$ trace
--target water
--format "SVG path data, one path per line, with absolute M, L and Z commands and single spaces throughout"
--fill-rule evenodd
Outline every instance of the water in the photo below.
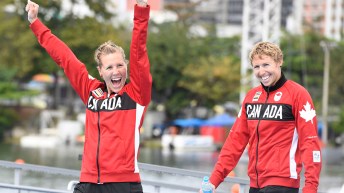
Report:
M 26 148 L 13 144 L 0 144 L 0 160 L 14 161 L 17 159 L 23 159 L 26 163 L 71 169 L 79 170 L 81 166 L 81 161 L 78 160 L 78 156 L 82 153 L 83 147 L 81 146 L 61 146 L 58 148 L 51 149 L 37 148 Z M 152 148 L 142 147 L 140 150 L 140 157 L 139 162 L 160 165 L 207 172 L 210 174 L 217 159 L 218 152 L 202 151 L 182 151 L 172 152 L 167 150 L 163 150 L 159 148 Z M 326 193 L 329 189 L 342 186 L 344 183 L 344 173 L 343 150 L 341 149 L 327 149 L 323 151 L 323 156 L 327 157 L 323 161 L 323 167 L 320 180 L 319 190 Z M 25 171 L 23 174 L 23 178 L 22 185 L 28 185 L 49 188 L 66 189 L 69 180 L 78 180 L 72 177 L 58 176 L 53 176 L 46 174 L 42 174 Z M 234 171 L 236 176 L 241 178 L 248 179 L 246 173 L 247 161 L 242 159 L 238 164 Z M 13 171 L 4 168 L 0 168 L 1 172 L 0 179 L 0 183 L 13 183 Z M 159 181 L 161 176 L 143 173 L 140 173 L 143 179 L 151 178 Z M 200 187 L 202 179 L 193 180 L 195 186 Z M 171 176 L 166 180 L 175 180 L 176 176 Z
M 210 183 L 209 182 L 209 178 L 208 176 L 204 176 L 202 184 L 202 193 L 212 193 L 212 189 L 213 189 Z

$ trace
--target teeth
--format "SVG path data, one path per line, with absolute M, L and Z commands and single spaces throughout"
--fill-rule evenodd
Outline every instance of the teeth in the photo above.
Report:
M 270 77 L 268 76 L 264 76 L 266 77 L 262 77 L 262 80 L 266 80 Z

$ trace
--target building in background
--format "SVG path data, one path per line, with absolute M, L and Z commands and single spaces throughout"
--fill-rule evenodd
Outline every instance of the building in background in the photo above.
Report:
M 178 19 L 178 14 L 171 11 L 171 7 L 178 7 L 174 10 L 185 9 L 188 5 L 193 4 L 193 22 L 198 25 L 211 24 L 215 25 L 217 30 L 217 35 L 221 37 L 228 37 L 242 34 L 244 8 L 245 8 L 244 2 L 256 3 L 251 0 L 148 0 L 151 7 L 151 19 L 157 23 L 161 23 L 169 21 L 174 21 Z M 310 29 L 320 33 L 331 39 L 337 40 L 341 40 L 344 29 L 344 4 L 343 0 L 281 0 L 280 19 L 280 26 L 290 32 L 297 34 L 302 34 L 305 29 Z M 133 12 L 133 5 L 137 2 L 134 0 L 122 0 L 114 2 L 107 7 L 117 15 L 114 19 L 114 23 L 125 23 L 132 20 Z M 81 17 L 88 16 L 92 16 L 90 9 L 81 1 L 71 3 L 71 0 L 63 0 L 62 7 L 67 12 L 72 11 Z M 261 7 L 256 7 L 253 9 L 264 9 Z M 273 2 L 273 0 L 267 0 L 264 2 Z M 258 14 L 264 14 L 263 11 Z
M 282 6 L 280 11 L 281 19 L 280 23 L 281 27 L 286 29 L 292 33 L 301 34 L 306 27 L 322 34 L 329 38 L 336 40 L 340 40 L 342 35 L 340 34 L 344 33 L 344 20 L 343 22 L 344 14 L 344 4 L 343 0 L 281 0 Z M 219 36 L 225 36 L 240 35 L 242 26 L 244 5 L 244 0 L 161 0 L 160 4 L 164 7 L 173 4 L 183 4 L 200 2 L 195 9 L 197 16 L 195 18 L 197 23 L 209 24 L 215 24 L 217 27 Z
M 312 29 L 323 34 L 324 33 L 325 25 L 326 25 L 324 20 L 325 16 L 326 5 L 326 1 L 322 0 L 303 0 L 303 11 L 302 9 L 303 15 L 303 20 L 305 25 L 309 25 Z
M 343 20 L 344 16 L 344 12 L 343 10 L 344 4 L 343 0 L 326 0 L 326 5 L 325 26 L 324 35 L 327 37 L 338 41 L 342 39 L 342 35 L 344 30 Z

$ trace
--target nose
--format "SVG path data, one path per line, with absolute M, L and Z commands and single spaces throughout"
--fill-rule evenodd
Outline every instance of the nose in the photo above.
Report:
M 264 67 L 260 67 L 258 71 L 258 75 L 261 76 L 262 76 L 266 73 L 266 69 Z
M 255 68 L 254 69 L 254 73 L 256 77 L 258 77 L 262 76 L 265 72 L 265 70 L 261 67 L 257 67 Z
M 120 72 L 119 68 L 115 67 L 114 69 L 113 67 L 112 74 L 116 75 L 119 74 L 119 70 Z

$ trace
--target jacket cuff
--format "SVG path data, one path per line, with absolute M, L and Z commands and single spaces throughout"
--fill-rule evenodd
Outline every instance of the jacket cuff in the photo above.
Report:
M 134 12 L 134 17 L 136 18 L 147 19 L 147 20 L 149 19 L 150 5 L 146 4 L 148 5 L 145 7 L 141 7 L 136 4 L 135 3 Z
M 30 25 L 29 25 L 32 30 L 37 29 L 40 24 L 42 24 L 42 21 L 41 23 L 40 19 L 37 18 L 34 22 L 30 23 Z
M 302 189 L 302 193 L 317 193 L 317 188 L 307 187 L 306 186 Z
M 212 174 L 209 180 L 211 183 L 211 184 L 215 186 L 214 188 L 216 189 L 222 181 L 219 180 L 213 175 Z
M 47 28 L 39 19 L 37 19 L 32 23 L 31 22 L 30 27 L 33 32 L 34 33 L 37 38 L 39 34 L 48 29 Z

